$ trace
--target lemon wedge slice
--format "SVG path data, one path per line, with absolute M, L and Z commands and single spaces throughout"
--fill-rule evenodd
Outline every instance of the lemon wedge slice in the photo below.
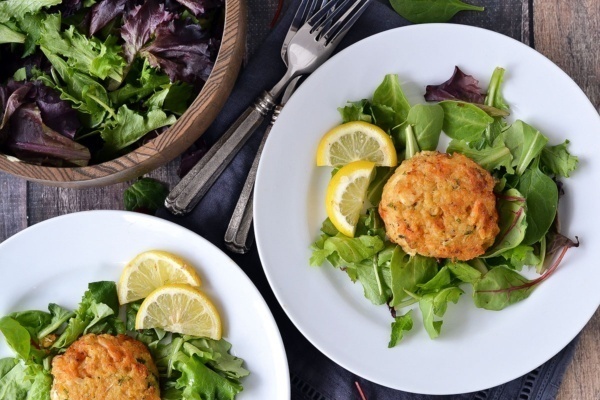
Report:
M 376 163 L 368 161 L 355 161 L 341 168 L 333 177 L 328 185 L 326 197 L 326 208 L 328 217 L 337 229 L 346 236 L 353 237 L 355 232 L 358 221 L 366 196 L 368 187 L 373 177 Z
M 160 287 L 165 285 L 178 283 L 191 285 L 196 287 L 201 285 L 201 280 L 192 266 L 179 257 L 168 252 L 156 250 L 152 250 L 140 254 L 127 264 L 123 271 L 119 280 L 117 289 L 120 304 L 124 304 L 147 297 L 151 292 Z
M 218 341 L 222 334 L 221 317 L 210 299 L 198 289 L 184 284 L 173 284 L 161 287 L 150 293 L 142 303 L 136 317 L 135 329 L 142 329 L 159 328 L 166 331 L 201 337 L 207 337 Z
M 391 167 L 397 165 L 397 154 L 393 143 L 389 135 L 380 128 L 375 125 L 360 121 L 354 121 L 337 126 L 326 133 L 320 141 L 317 151 L 317 166 L 342 166 L 360 160 L 373 162 L 378 166 L 386 166 Z

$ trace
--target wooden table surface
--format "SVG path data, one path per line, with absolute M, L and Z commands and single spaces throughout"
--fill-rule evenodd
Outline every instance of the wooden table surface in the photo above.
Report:
M 598 110 L 600 103 L 600 0 L 470 0 L 486 7 L 485 13 L 465 13 L 455 18 L 454 22 L 482 26 L 515 38 L 533 47 L 553 61 L 570 75 L 581 87 Z M 113 185 L 108 187 L 80 190 L 49 187 L 21 180 L 0 172 L 0 242 L 31 225 L 56 216 L 83 210 L 110 209 L 123 209 L 122 193 L 129 183 Z M 581 334 L 574 359 L 567 371 L 560 389 L 558 399 L 600 400 L 600 343 L 598 337 L 600 330 L 600 311 L 598 311 Z M 276 0 L 249 0 L 249 53 L 258 46 L 268 29 L 268 25 L 275 9 Z M 176 174 L 178 159 L 171 163 L 148 175 L 172 185 L 178 181 Z M 600 132 L 588 132 L 585 134 L 600 134 Z

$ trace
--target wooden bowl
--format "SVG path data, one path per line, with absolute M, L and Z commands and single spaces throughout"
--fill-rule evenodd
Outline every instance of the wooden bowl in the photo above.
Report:
M 127 154 L 111 161 L 85 167 L 60 168 L 40 166 L 17 161 L 10 157 L 0 153 L 0 170 L 30 180 L 53 186 L 76 188 L 82 188 L 107 185 L 133 179 L 169 162 L 184 151 L 202 135 L 215 118 L 224 105 L 233 87 L 240 68 L 245 48 L 246 18 L 246 9 L 244 0 L 226 0 L 226 5 L 224 31 L 218 56 L 211 74 L 200 93 L 188 109 L 177 121 L 174 125 L 151 141 Z

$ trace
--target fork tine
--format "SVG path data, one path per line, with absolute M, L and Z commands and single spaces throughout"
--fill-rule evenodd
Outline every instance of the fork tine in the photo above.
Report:
M 366 9 L 370 4 L 372 0 L 356 0 L 348 10 L 322 35 L 327 45 L 332 43 L 337 45 Z
M 290 29 L 294 28 L 296 30 L 302 25 L 306 22 L 306 17 L 307 13 L 306 13 L 309 7 L 314 7 L 314 3 L 318 0 L 302 0 L 295 14 L 291 24 Z
M 313 15 L 308 19 L 306 23 L 313 27 L 313 31 L 316 26 L 322 26 L 322 22 L 326 20 L 330 17 L 336 12 L 338 8 L 342 6 L 351 0 L 331 0 L 320 9 Z M 332 10 L 336 10 L 332 12 Z

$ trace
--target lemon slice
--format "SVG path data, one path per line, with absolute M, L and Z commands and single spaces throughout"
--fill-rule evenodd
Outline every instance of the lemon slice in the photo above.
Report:
M 222 334 L 221 319 L 217 310 L 209 298 L 198 289 L 184 284 L 173 284 L 161 287 L 150 293 L 142 303 L 136 317 L 135 329 L 142 329 L 159 328 L 167 331 L 219 340 Z
M 117 287 L 119 300 L 120 304 L 125 304 L 136 300 L 143 299 L 156 289 L 167 284 L 179 283 L 188 284 L 192 286 L 201 286 L 201 279 L 193 268 L 179 257 L 164 251 L 152 250 L 140 254 L 127 264 L 122 273 Z
M 326 197 L 326 208 L 328 216 L 336 228 L 343 234 L 350 237 L 354 236 L 359 216 L 362 210 L 369 184 L 374 174 L 375 163 L 368 161 L 356 161 L 341 168 L 332 178 L 328 186 Z
M 387 166 L 389 167 L 397 165 L 397 154 L 393 143 L 389 135 L 380 128 L 372 124 L 360 121 L 356 121 L 343 124 L 336 127 L 327 132 L 320 141 L 317 151 L 317 166 L 341 166 L 358 160 L 370 161 L 379 166 Z

